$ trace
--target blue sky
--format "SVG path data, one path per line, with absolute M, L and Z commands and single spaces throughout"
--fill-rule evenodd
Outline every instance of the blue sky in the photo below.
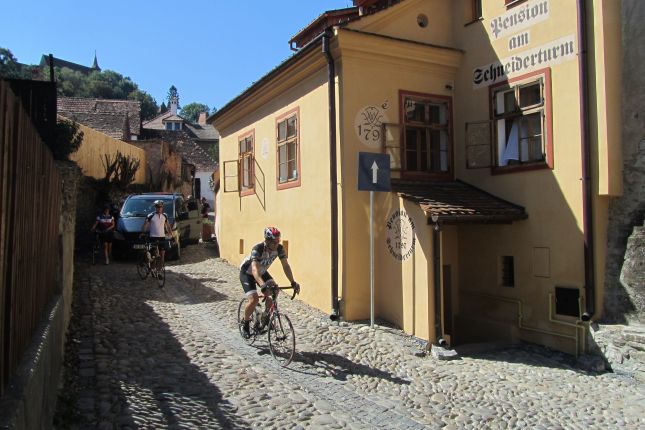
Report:
M 109 69 L 130 77 L 143 90 L 151 94 L 159 104 L 164 101 L 169 87 L 174 84 L 179 90 L 180 104 L 199 102 L 220 108 L 292 54 L 288 44 L 289 39 L 324 11 L 352 6 L 352 0 L 194 0 L 190 2 L 161 0 L 110 0 L 106 1 L 86 0 L 2 0 L 2 18 L 0 28 L 0 47 L 8 48 L 21 63 L 34 64 L 39 62 L 42 54 L 52 54 L 58 58 L 90 66 L 96 49 L 99 64 L 102 69 Z

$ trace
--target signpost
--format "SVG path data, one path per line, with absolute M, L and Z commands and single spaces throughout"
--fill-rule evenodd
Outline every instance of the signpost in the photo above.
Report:
M 374 221 L 373 216 L 374 196 L 374 192 L 388 192 L 391 190 L 390 181 L 390 156 L 387 154 L 364 152 L 359 152 L 358 173 L 358 191 L 370 191 L 370 291 L 370 326 L 374 328 Z

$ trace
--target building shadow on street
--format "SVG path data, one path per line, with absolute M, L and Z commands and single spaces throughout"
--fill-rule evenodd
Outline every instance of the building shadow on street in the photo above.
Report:
M 521 342 L 512 344 L 501 342 L 492 342 L 490 343 L 464 344 L 454 347 L 460 357 L 467 357 L 472 359 L 526 365 L 534 367 L 567 370 L 582 374 L 594 375 L 606 372 L 591 372 L 581 368 L 578 360 L 575 356 L 555 350 L 546 347 L 525 342 Z
M 158 296 L 162 292 L 133 291 L 126 281 L 110 282 L 88 282 L 87 273 L 78 277 L 74 291 L 74 310 L 68 342 L 74 343 L 74 339 L 89 339 L 89 348 L 69 348 L 76 356 L 66 357 L 66 371 L 69 376 L 61 392 L 61 397 L 67 397 L 69 407 L 84 406 L 83 414 L 76 414 L 77 422 L 66 421 L 64 428 L 96 428 L 110 424 L 115 428 L 185 428 L 250 429 L 250 425 L 236 414 L 237 408 L 224 398 L 222 391 L 194 361 L 213 359 L 197 348 L 188 352 L 170 325 L 150 303 L 147 296 Z M 172 324 L 181 326 L 186 323 L 179 320 Z M 65 416 L 66 411 L 59 411 L 59 416 Z M 158 287 L 151 285 L 151 291 Z

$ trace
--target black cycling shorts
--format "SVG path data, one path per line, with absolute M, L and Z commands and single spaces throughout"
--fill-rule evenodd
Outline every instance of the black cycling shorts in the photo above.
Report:
M 150 243 L 153 245 L 157 245 L 160 251 L 162 250 L 166 251 L 170 250 L 170 245 L 168 240 L 164 237 L 150 237 Z
M 246 296 L 257 292 L 257 283 L 253 275 L 248 274 L 244 272 L 240 272 L 240 280 Z M 269 273 L 270 272 L 265 272 L 261 277 L 265 283 L 266 282 L 273 279 Z
M 103 231 L 98 231 L 99 238 L 102 243 L 112 243 L 113 237 L 113 230 L 108 230 L 110 231 L 101 232 Z

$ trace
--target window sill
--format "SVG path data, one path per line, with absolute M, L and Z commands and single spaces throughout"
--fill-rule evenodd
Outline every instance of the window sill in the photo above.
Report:
M 281 190 L 293 188 L 301 186 L 301 182 L 300 177 L 299 179 L 287 182 L 281 183 L 277 182 L 277 190 Z
M 240 192 L 240 196 L 242 197 L 251 195 L 255 194 L 255 189 L 253 188 L 249 189 L 243 190 Z
M 467 27 L 473 24 L 483 21 L 483 17 L 479 17 L 474 19 L 470 21 L 469 21 L 464 24 L 464 27 Z
M 527 171 L 541 170 L 546 169 L 552 169 L 552 166 L 551 166 L 545 162 L 540 162 L 542 163 L 525 164 L 509 166 L 495 166 L 491 167 L 491 173 L 494 175 L 499 175 L 515 173 Z

